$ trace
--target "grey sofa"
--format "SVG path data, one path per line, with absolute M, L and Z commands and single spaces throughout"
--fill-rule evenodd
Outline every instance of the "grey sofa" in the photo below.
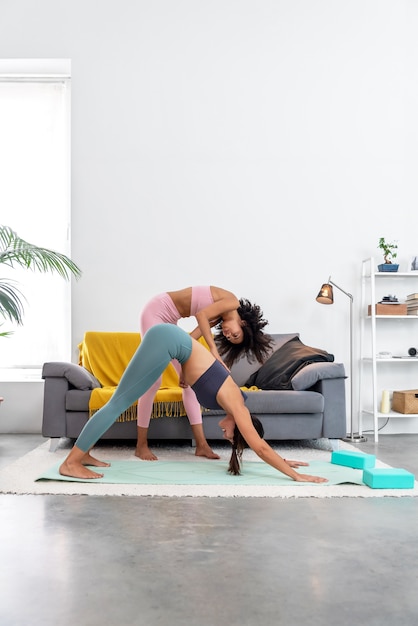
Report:
M 292 389 L 249 391 L 246 404 L 251 413 L 258 416 L 263 423 L 266 440 L 293 440 L 327 438 L 336 439 L 346 436 L 345 372 L 343 364 L 332 362 L 315 362 L 304 365 L 291 379 Z M 98 386 L 97 380 L 84 368 L 76 364 L 63 362 L 48 362 L 43 365 L 42 377 L 45 381 L 42 432 L 43 436 L 52 439 L 51 445 L 52 449 L 61 437 L 76 438 L 89 418 L 88 405 L 92 387 Z M 191 431 L 187 417 L 162 417 L 150 419 L 149 439 L 191 439 Z M 204 430 L 208 440 L 221 440 L 223 434 L 217 423 L 225 415 L 223 411 L 202 409 Z M 136 439 L 136 421 L 115 422 L 102 438 L 113 439 Z M 259 363 L 249 363 L 244 357 L 231 368 L 231 374 L 238 385 L 243 386 L 250 376 L 261 367 Z M 273 334 L 275 352 L 299 334 Z

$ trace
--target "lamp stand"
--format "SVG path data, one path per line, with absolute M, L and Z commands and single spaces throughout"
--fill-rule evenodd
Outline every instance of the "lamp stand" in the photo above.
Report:
M 359 433 L 355 433 L 357 434 L 349 435 L 349 434 L 345 437 L 342 438 L 342 441 L 355 444 L 358 443 L 363 443 L 367 441 L 367 438 L 362 435 L 359 434 Z
M 353 432 L 354 426 L 354 419 L 353 400 L 354 396 L 353 363 L 353 338 L 354 334 L 353 319 L 353 295 L 345 291 L 330 279 L 327 281 L 349 297 L 350 301 L 350 397 L 350 410 L 351 432 L 346 437 L 342 438 L 342 441 L 350 443 L 363 443 L 367 441 L 367 438 L 360 434 Z

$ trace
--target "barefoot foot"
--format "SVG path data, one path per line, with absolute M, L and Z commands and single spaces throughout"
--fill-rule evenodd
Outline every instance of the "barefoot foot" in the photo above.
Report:
M 137 445 L 135 452 L 135 456 L 143 460 L 154 461 L 158 460 L 158 457 L 151 451 L 147 445 Z
M 87 452 L 84 456 L 82 460 L 82 464 L 85 465 L 93 466 L 98 467 L 109 467 L 111 463 L 104 462 L 97 459 L 91 456 L 89 452 Z
M 195 456 L 201 456 L 205 457 L 209 459 L 220 459 L 219 455 L 213 452 L 213 451 L 207 443 L 206 445 L 196 446 Z
M 82 463 L 74 461 L 69 461 L 67 458 L 61 465 L 59 469 L 59 473 L 64 476 L 85 479 L 91 479 L 102 478 L 104 474 L 94 472 L 83 465 Z

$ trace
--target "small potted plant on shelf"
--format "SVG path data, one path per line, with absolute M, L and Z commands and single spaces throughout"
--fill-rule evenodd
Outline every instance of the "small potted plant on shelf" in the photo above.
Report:
M 384 259 L 384 263 L 378 265 L 379 272 L 398 272 L 399 265 L 395 263 L 391 260 L 394 259 L 398 256 L 396 251 L 398 247 L 396 243 L 387 243 L 382 236 L 379 240 L 378 248 L 382 250 Z

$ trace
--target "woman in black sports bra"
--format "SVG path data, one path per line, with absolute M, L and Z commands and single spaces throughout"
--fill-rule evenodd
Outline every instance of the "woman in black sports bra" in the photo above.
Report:
M 243 449 L 248 446 L 264 461 L 293 480 L 300 482 L 326 482 L 326 479 L 296 472 L 293 468 L 308 464 L 300 462 L 285 460 L 272 449 L 264 439 L 261 424 L 251 416 L 245 405 L 245 396 L 230 375 L 228 370 L 200 343 L 178 326 L 170 324 L 160 324 L 154 326 L 147 331 L 131 360 L 109 402 L 96 412 L 83 428 L 72 450 L 60 467 L 60 473 L 64 476 L 80 478 L 101 478 L 102 474 L 94 472 L 85 466 L 90 465 L 101 467 L 108 465 L 93 458 L 89 451 L 123 411 L 127 408 L 148 389 L 164 370 L 172 359 L 177 359 L 181 364 L 185 383 L 192 387 L 201 403 L 208 408 L 219 408 L 225 410 L 226 416 L 219 424 L 224 433 L 224 437 L 232 443 L 232 452 L 228 472 L 239 475 Z

